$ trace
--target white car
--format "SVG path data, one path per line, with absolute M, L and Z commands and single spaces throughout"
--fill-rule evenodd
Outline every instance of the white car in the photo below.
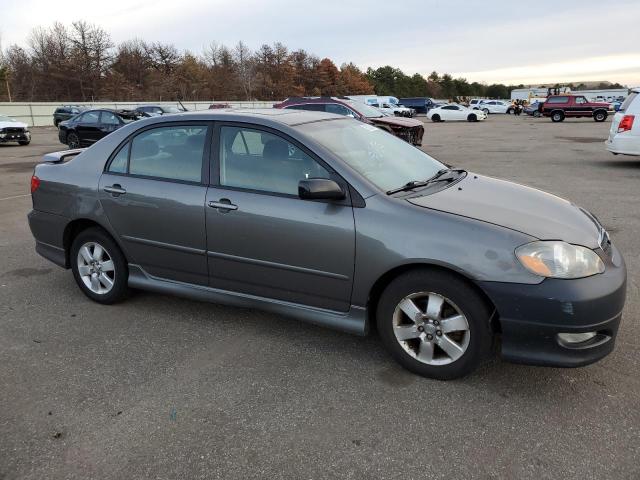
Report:
M 391 116 L 395 116 L 412 117 L 414 113 L 413 109 L 403 106 L 403 105 L 384 102 L 380 104 L 376 103 L 372 103 L 368 104 L 377 108 L 382 112 Z
M 0 114 L 0 143 L 12 142 L 16 142 L 20 145 L 28 145 L 31 140 L 31 134 L 27 124 L 16 120 L 7 116 Z
M 433 122 L 448 121 L 467 121 L 472 122 L 486 119 L 487 115 L 481 110 L 474 110 L 458 104 L 447 104 L 430 109 L 427 114 L 427 118 L 431 119 Z
M 613 118 L 608 139 L 605 142 L 607 150 L 614 154 L 635 155 L 640 156 L 640 89 L 634 89 L 623 103 L 615 114 Z
M 499 113 L 504 114 L 509 113 L 513 113 L 513 105 L 509 102 L 498 100 L 485 100 L 473 107 L 482 110 L 485 114 L 494 113 Z

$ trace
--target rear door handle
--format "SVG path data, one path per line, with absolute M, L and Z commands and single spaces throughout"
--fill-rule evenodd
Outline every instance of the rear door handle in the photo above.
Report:
M 107 186 L 103 188 L 104 191 L 110 193 L 115 196 L 126 194 L 126 190 L 122 188 L 119 184 L 115 184 L 112 186 Z
M 228 211 L 237 210 L 238 206 L 231 203 L 232 202 L 228 199 L 224 198 L 216 202 L 217 201 L 209 201 L 208 204 L 209 207 L 218 209 L 221 211 Z

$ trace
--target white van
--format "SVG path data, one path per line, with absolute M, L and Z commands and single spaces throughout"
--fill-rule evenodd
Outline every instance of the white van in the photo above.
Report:
M 614 154 L 619 154 L 640 156 L 640 88 L 638 89 L 633 89 L 614 116 L 611 126 L 609 136 L 605 143 L 607 150 Z

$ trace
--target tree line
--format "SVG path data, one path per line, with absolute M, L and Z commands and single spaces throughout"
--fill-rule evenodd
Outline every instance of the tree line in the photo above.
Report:
M 12 45 L 5 49 L 0 48 L 0 101 L 50 101 L 54 102 L 101 101 L 249 100 L 277 100 L 292 96 L 376 94 L 403 97 L 423 96 L 452 99 L 475 96 L 497 98 L 509 98 L 511 88 L 524 87 L 499 84 L 487 85 L 433 72 L 426 78 L 419 74 L 409 76 L 390 65 L 362 72 L 354 63 L 345 63 L 338 67 L 330 58 L 321 58 L 302 49 L 292 50 L 278 41 L 271 45 L 264 44 L 254 51 L 241 41 L 232 47 L 213 42 L 198 54 L 179 50 L 171 44 L 133 39 L 115 45 L 108 33 L 100 27 L 83 21 L 77 21 L 68 26 L 57 22 L 48 28 L 38 27 L 31 32 L 26 47 Z

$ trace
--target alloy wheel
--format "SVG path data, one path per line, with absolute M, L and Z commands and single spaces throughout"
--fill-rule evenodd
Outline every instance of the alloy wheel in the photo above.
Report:
M 68 137 L 68 145 L 70 149 L 74 149 L 79 148 L 79 140 L 77 136 L 78 135 L 71 133 Z
M 78 273 L 84 284 L 91 292 L 101 295 L 109 293 L 113 288 L 115 281 L 115 266 L 110 254 L 104 247 L 95 242 L 87 242 L 81 246 L 78 252 L 77 259 Z
M 432 292 L 420 292 L 408 295 L 399 302 L 395 309 L 393 316 L 393 331 L 398 342 L 407 353 L 420 362 L 433 366 L 447 365 L 456 361 L 465 353 L 469 345 L 470 337 L 469 323 L 463 312 L 449 299 L 439 294 Z

